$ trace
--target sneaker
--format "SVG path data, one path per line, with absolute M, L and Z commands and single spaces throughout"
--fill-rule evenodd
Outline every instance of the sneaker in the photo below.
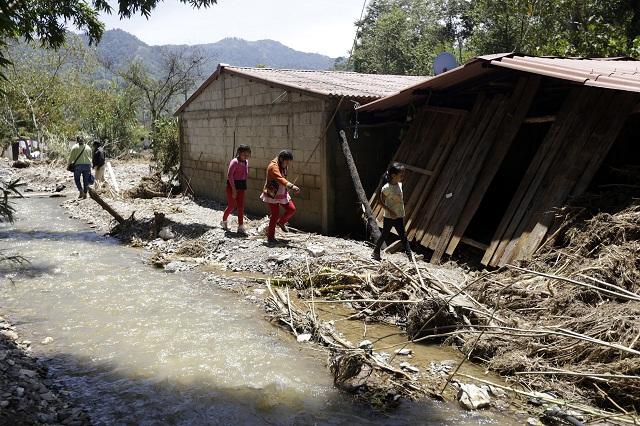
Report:
M 283 232 L 287 233 L 289 231 L 287 225 L 283 223 L 278 223 L 278 225 Z
M 245 236 L 247 235 L 247 233 L 244 226 L 243 225 L 239 225 L 237 229 L 237 234 Z
M 229 230 L 228 226 L 227 221 L 222 221 L 220 222 L 220 226 L 223 230 L 227 231 Z
M 380 261 L 381 259 L 380 251 L 374 250 L 372 253 L 372 258 L 377 261 Z

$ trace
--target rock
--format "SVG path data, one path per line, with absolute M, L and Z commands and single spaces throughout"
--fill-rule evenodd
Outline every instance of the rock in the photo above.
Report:
M 489 394 L 490 395 L 497 398 L 501 398 L 503 399 L 507 397 L 507 395 L 505 391 L 495 386 L 487 385 L 483 385 L 482 388 L 486 390 Z
M 369 340 L 364 340 L 360 342 L 358 347 L 362 349 L 372 349 L 373 347 L 373 343 Z
M 187 269 L 187 264 L 181 261 L 171 261 L 164 266 L 164 269 L 168 272 L 178 272 Z
M 6 358 L 7 354 L 7 351 L 3 351 L 5 350 L 1 351 L 0 352 L 0 361 L 2 361 Z
M 284 262 L 292 257 L 292 254 L 290 253 L 284 253 L 277 258 L 277 262 L 280 263 Z
M 401 362 L 399 365 L 401 369 L 416 373 L 420 372 L 418 371 L 420 370 L 416 367 L 407 362 Z
M 57 184 L 55 188 L 55 192 L 59 192 L 63 191 L 66 187 L 66 185 L 64 184 Z
M 170 240 L 175 238 L 175 234 L 171 229 L 171 227 L 166 226 L 168 227 L 163 227 L 159 233 L 158 234 L 159 237 L 166 241 L 166 240 Z
M 472 410 L 490 407 L 491 400 L 487 391 L 474 384 L 467 384 L 459 383 L 460 388 L 457 395 L 457 398 L 461 406 L 466 409 Z
M 21 398 L 24 394 L 25 390 L 23 387 L 17 387 L 15 392 L 17 396 Z
M 56 398 L 55 397 L 52 392 L 48 392 L 40 394 L 40 397 L 46 401 L 52 401 Z
M 533 417 L 528 417 L 527 420 L 526 425 L 529 426 L 543 426 L 543 423 L 539 420 Z
M 311 244 L 307 245 L 306 250 L 312 257 L 319 257 L 323 256 L 326 252 L 326 250 L 322 245 L 316 244 Z
M 20 337 L 18 335 L 15 331 L 9 330 L 2 330 L 0 333 L 1 334 L 8 338 L 12 340 L 16 340 Z
M 297 342 L 301 343 L 308 342 L 311 340 L 312 335 L 308 333 L 303 333 L 305 334 L 299 334 L 297 337 Z
M 407 356 L 412 354 L 412 350 L 408 348 L 403 348 L 395 351 L 396 354 L 399 355 L 403 356 Z
M 41 344 L 46 345 L 47 345 L 53 342 L 53 338 L 49 336 L 47 337 L 41 341 Z
M 29 346 L 33 343 L 29 340 L 23 340 L 21 343 L 26 346 Z
M 4 408 L 8 406 L 9 405 L 9 401 L 5 400 L 1 401 L 0 402 L 0 407 Z
M 19 372 L 20 375 L 23 376 L 32 378 L 36 377 L 37 373 L 36 371 L 32 370 L 24 369 L 20 369 Z

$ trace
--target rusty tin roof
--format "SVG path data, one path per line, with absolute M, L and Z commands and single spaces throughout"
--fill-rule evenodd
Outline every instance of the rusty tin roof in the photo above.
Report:
M 191 96 L 175 113 L 179 115 L 196 97 L 223 73 L 241 76 L 248 79 L 262 82 L 269 85 L 322 97 L 349 98 L 363 103 L 367 103 L 396 93 L 409 86 L 424 82 L 431 77 L 417 76 L 366 74 L 351 72 L 280 69 L 237 67 L 224 64 L 219 64 L 217 69 Z
M 509 69 L 552 77 L 588 86 L 617 90 L 640 92 L 640 61 L 636 61 L 629 58 L 605 58 L 591 59 L 523 56 L 512 53 L 505 53 L 478 57 L 463 65 L 428 80 L 406 88 L 398 93 L 370 103 L 359 108 L 362 112 L 388 109 L 405 105 L 411 102 L 414 97 L 423 95 L 426 90 L 442 90 L 460 83 L 492 73 L 499 69 Z

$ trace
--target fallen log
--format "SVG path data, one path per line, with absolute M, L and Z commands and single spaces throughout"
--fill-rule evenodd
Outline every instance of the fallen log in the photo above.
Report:
M 95 201 L 115 219 L 119 224 L 123 224 L 126 220 L 124 218 L 103 200 L 93 188 L 88 188 L 88 192 L 91 198 Z
M 377 241 L 381 235 L 378 225 L 363 187 L 347 140 L 342 121 L 338 113 L 335 120 L 341 143 L 342 149 L 344 154 L 357 196 L 364 209 L 367 220 L 368 229 L 372 240 Z

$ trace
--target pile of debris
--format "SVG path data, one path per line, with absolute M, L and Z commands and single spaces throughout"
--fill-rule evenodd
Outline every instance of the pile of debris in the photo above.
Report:
M 137 186 L 127 190 L 123 194 L 125 198 L 134 198 L 149 199 L 157 197 L 166 197 L 170 196 L 172 192 L 176 194 L 176 191 L 172 184 L 173 179 L 164 180 L 160 172 L 155 173 L 147 176 L 143 176 Z
M 337 383 L 345 374 L 341 366 L 344 361 L 358 383 L 365 369 L 381 370 L 374 351 L 328 342 L 320 330 L 324 327 L 313 321 L 313 297 L 323 297 L 347 305 L 354 313 L 348 318 L 395 324 L 407 330 L 408 342 L 443 342 L 459 348 L 465 357 L 449 374 L 446 381 L 462 388 L 461 378 L 500 388 L 538 407 L 540 414 L 566 421 L 581 420 L 604 420 L 621 424 L 639 422 L 636 411 L 640 404 L 640 205 L 636 186 L 635 193 L 629 197 L 616 197 L 621 203 L 614 209 L 610 199 L 606 200 L 609 211 L 600 206 L 594 215 L 594 193 L 562 210 L 567 218 L 532 260 L 489 272 L 461 275 L 457 269 L 448 270 L 421 263 L 376 262 L 353 255 L 340 261 L 322 259 L 311 261 L 290 274 L 289 281 L 297 290 L 307 309 L 293 315 L 289 296 L 275 294 L 270 301 L 274 318 L 298 334 L 304 332 L 333 350 L 333 368 Z M 504 377 L 508 387 L 459 373 L 459 366 L 467 359 L 481 363 Z M 404 386 L 393 391 L 402 396 L 433 394 L 433 390 L 420 386 L 407 392 Z M 395 374 L 392 383 L 403 383 L 403 378 Z M 352 391 L 354 385 L 341 387 Z M 366 363 L 367 368 L 352 365 Z

